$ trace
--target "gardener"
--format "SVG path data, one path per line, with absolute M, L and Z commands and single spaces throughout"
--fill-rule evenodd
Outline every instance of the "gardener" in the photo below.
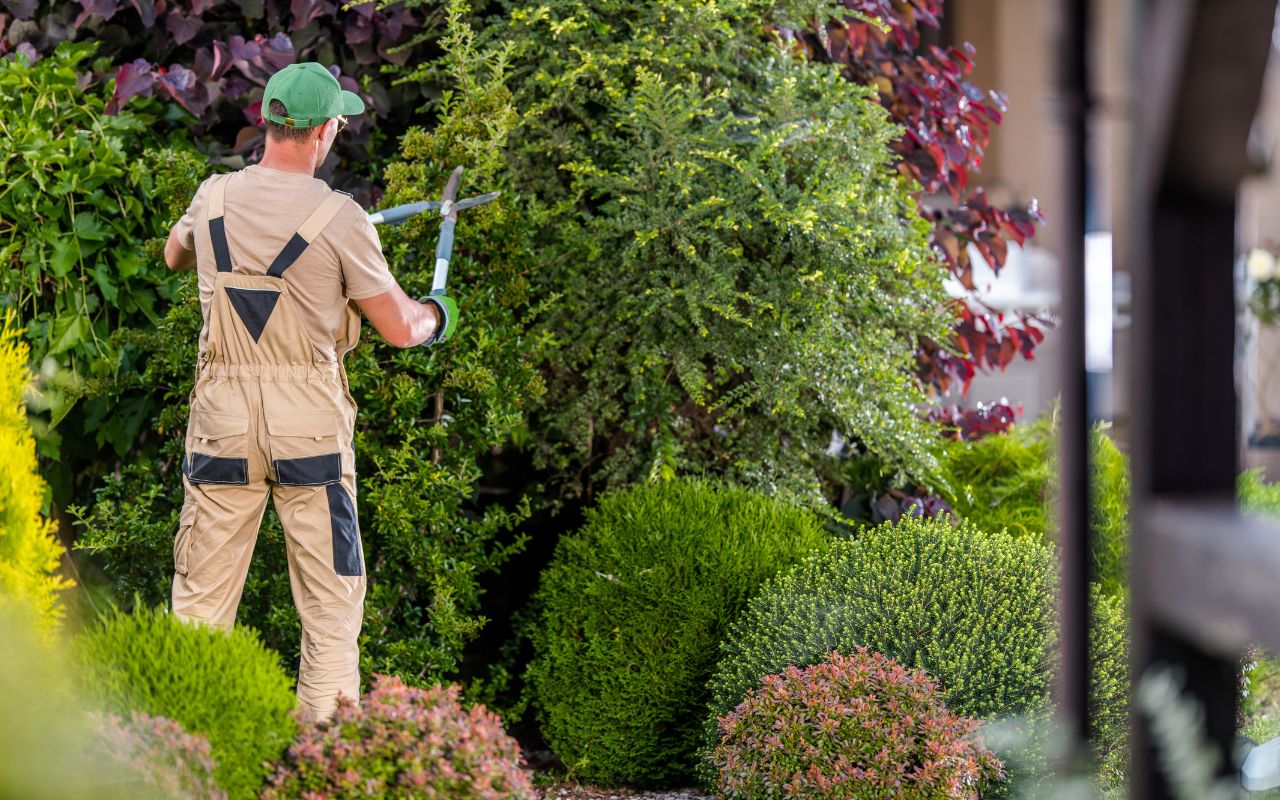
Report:
M 356 412 L 342 360 L 359 338 L 361 310 L 387 342 L 402 348 L 436 341 L 442 315 L 437 300 L 420 303 L 406 296 L 390 273 L 377 235 L 364 210 L 347 194 L 333 190 L 314 176 L 349 116 L 364 112 L 364 102 L 318 63 L 284 67 L 269 80 L 262 99 L 267 135 L 262 163 L 206 179 L 171 232 L 164 253 L 171 269 L 197 271 L 203 321 L 183 466 L 185 498 L 174 546 L 173 610 L 177 617 L 229 628 L 234 619 L 269 493 L 283 525 L 293 599 L 303 625 L 297 694 L 308 719 L 328 719 L 340 694 L 359 698 L 358 646 L 367 579 L 355 508 L 354 424 Z

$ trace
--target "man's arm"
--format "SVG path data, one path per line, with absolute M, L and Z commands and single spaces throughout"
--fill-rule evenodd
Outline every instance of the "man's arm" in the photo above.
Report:
M 406 295 L 398 285 L 393 285 L 389 291 L 367 298 L 355 301 L 378 333 L 389 343 L 396 347 L 406 348 L 421 344 L 433 337 L 440 322 L 439 311 L 434 304 L 417 302 Z
M 194 250 L 188 250 L 177 237 L 176 228 L 171 230 L 164 251 L 164 259 L 171 270 L 180 271 L 190 270 L 196 268 L 196 255 Z

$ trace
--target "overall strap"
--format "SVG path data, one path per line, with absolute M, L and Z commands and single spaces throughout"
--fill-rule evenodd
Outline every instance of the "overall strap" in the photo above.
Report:
M 350 196 L 343 192 L 334 190 L 302 224 L 276 257 L 267 271 L 267 275 L 278 278 L 282 277 L 284 273 L 319 235 Z
M 209 204 L 208 215 L 209 230 L 217 271 L 222 272 L 232 272 L 232 262 L 225 230 L 224 213 L 224 200 L 226 185 L 230 178 L 229 174 L 215 180 Z

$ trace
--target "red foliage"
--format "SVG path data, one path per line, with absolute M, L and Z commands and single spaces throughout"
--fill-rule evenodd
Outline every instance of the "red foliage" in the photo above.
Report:
M 847 657 L 833 651 L 825 662 L 802 669 L 792 665 L 781 673 L 767 676 L 732 713 L 718 719 L 721 742 L 709 753 L 719 794 L 727 798 L 860 798 L 864 800 L 977 800 L 984 790 L 1003 777 L 1001 763 L 972 736 L 979 723 L 953 714 L 944 707 L 936 684 L 922 671 L 908 669 L 886 657 L 861 648 Z
M 214 764 L 209 743 L 203 736 L 188 734 L 179 723 L 162 717 L 154 717 L 135 712 L 128 720 L 112 715 L 93 714 L 97 731 L 96 750 L 107 762 L 123 769 L 130 778 L 158 792 L 160 796 L 182 800 L 226 800 L 227 794 L 214 781 Z
M 423 60 L 432 45 L 421 41 L 425 30 L 439 18 L 436 5 L 361 2 L 349 7 L 331 0 L 80 0 L 68 3 L 57 0 L 5 0 L 0 9 L 0 57 L 19 51 L 34 61 L 63 41 L 92 39 L 99 42 L 98 55 L 106 66 L 99 74 L 83 76 L 85 85 L 115 78 L 115 87 L 106 112 L 115 113 L 134 97 L 157 97 L 175 102 L 197 119 L 192 131 L 201 150 L 216 158 L 242 156 L 251 160 L 260 155 L 266 128 L 259 115 L 261 93 L 272 73 L 297 61 L 318 60 L 331 66 L 343 88 L 361 94 L 371 113 L 356 117 L 334 146 L 337 160 L 354 166 L 338 166 L 333 182 L 365 204 L 375 203 L 382 193 L 359 168 L 368 161 L 374 126 L 392 142 L 409 126 L 413 113 L 434 88 L 410 81 L 398 83 L 382 68 Z
M 997 274 L 1004 265 L 1009 240 L 1023 245 L 1043 218 L 1034 201 L 1024 208 L 1001 209 L 990 204 L 983 190 L 969 191 L 970 176 L 979 170 L 992 126 L 1001 123 L 1007 98 L 997 91 L 983 92 L 965 79 L 972 68 L 973 47 L 921 47 L 921 25 L 938 28 L 944 0 L 843 0 L 841 4 L 859 16 L 818 30 L 790 31 L 811 58 L 842 64 L 849 79 L 876 87 L 881 103 L 904 129 L 904 135 L 896 144 L 899 170 L 923 186 L 918 198 L 920 214 L 933 223 L 933 241 L 948 270 L 971 292 L 975 289 L 968 246 L 972 244 Z M 988 314 L 973 310 L 976 302 L 958 302 L 961 313 L 951 343 L 927 342 L 920 342 L 918 373 L 923 383 L 945 394 L 956 381 L 966 395 L 976 369 L 1003 368 L 1019 354 L 1028 359 L 1044 335 L 1033 323 L 1048 325 L 1046 320 L 1022 315 L 1011 325 L 990 324 Z M 929 200 L 943 197 L 945 207 Z
M 498 717 L 479 704 L 465 710 L 459 701 L 457 684 L 426 689 L 408 687 L 397 677 L 375 676 L 373 690 L 366 695 L 361 706 L 343 696 L 334 717 L 327 723 L 305 725 L 268 782 L 261 796 L 265 800 L 368 798 L 373 797 L 431 797 L 443 800 L 523 800 L 535 797 L 517 742 L 506 734 Z
M 1020 403 L 1014 406 L 1005 401 L 988 405 L 978 404 L 975 408 L 962 409 L 954 404 L 949 407 L 939 406 L 929 409 L 925 416 L 933 421 L 940 423 L 943 427 L 945 438 L 968 441 L 974 441 L 988 435 L 1004 433 L 1008 431 L 1023 410 Z

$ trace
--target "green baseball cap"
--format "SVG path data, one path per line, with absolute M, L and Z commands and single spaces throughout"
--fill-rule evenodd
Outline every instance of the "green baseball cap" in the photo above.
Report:
M 292 128 L 311 128 L 322 124 L 333 117 L 357 115 L 365 111 L 364 101 L 356 94 L 342 89 L 336 77 L 324 66 L 316 62 L 290 64 L 271 76 L 265 88 L 261 111 L 263 118 Z M 282 101 L 289 116 L 282 116 L 268 112 L 272 100 Z

